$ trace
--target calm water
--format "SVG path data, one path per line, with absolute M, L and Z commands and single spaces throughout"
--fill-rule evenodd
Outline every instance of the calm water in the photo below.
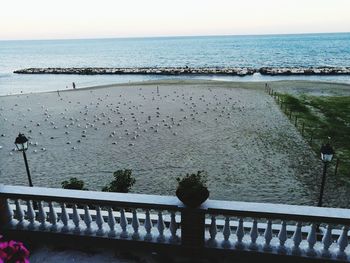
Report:
M 230 36 L 196 37 L 144 38 L 120 39 L 59 40 L 33 41 L 0 41 L 0 94 L 54 90 L 63 89 L 73 81 L 77 83 L 78 87 L 85 87 L 94 85 L 154 79 L 175 78 L 167 76 L 99 76 L 44 75 L 16 75 L 11 72 L 17 69 L 31 67 L 145 67 L 168 66 L 189 66 L 193 67 L 210 66 L 240 66 L 255 67 L 272 66 L 276 67 L 299 66 L 350 66 L 350 32 L 340 34 L 273 35 L 259 36 Z M 252 76 L 240 77 L 234 77 L 202 76 L 193 78 L 250 81 L 260 81 L 284 79 L 303 79 L 336 81 L 350 83 L 350 76 L 317 76 L 269 77 L 256 74 Z

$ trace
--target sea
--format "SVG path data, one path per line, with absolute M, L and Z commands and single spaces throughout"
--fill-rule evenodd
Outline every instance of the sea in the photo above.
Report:
M 329 34 L 260 35 L 228 36 L 165 37 L 141 38 L 80 39 L 76 40 L 36 40 L 14 41 L 0 41 L 0 95 L 50 91 L 71 88 L 72 82 L 76 83 L 77 88 L 82 88 L 100 85 L 164 79 L 196 79 L 234 81 L 256 81 L 291 80 L 314 80 L 350 83 L 350 76 L 263 76 L 258 73 L 248 76 L 219 76 L 215 75 L 201 76 L 131 75 L 95 75 L 91 76 L 75 75 L 27 75 L 13 74 L 14 70 L 32 67 L 173 67 L 178 66 L 201 67 L 251 67 L 258 68 L 267 66 L 272 67 L 350 66 L 350 33 L 332 33 Z

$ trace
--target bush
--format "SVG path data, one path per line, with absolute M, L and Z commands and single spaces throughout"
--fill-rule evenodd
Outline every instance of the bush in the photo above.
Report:
M 183 190 L 193 191 L 205 188 L 207 188 L 206 185 L 206 175 L 204 171 L 198 171 L 197 173 L 189 174 L 185 174 L 187 175 L 182 178 L 178 177 L 177 179 L 178 183 L 178 188 L 185 189 Z
M 108 184 L 110 185 L 105 186 L 102 190 L 102 191 L 107 192 L 118 192 L 125 193 L 129 192 L 130 188 L 135 184 L 136 180 L 132 176 L 132 170 L 128 169 L 124 169 L 126 170 L 117 170 L 117 171 L 113 173 L 114 179 L 113 181 Z
M 79 180 L 75 177 L 73 177 L 69 179 L 69 181 L 66 180 L 61 183 L 62 187 L 62 188 L 66 189 L 83 190 L 89 190 L 85 188 L 84 185 L 85 184 L 83 180 Z

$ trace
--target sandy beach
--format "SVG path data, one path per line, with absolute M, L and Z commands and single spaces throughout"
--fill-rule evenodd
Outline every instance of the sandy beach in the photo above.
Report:
M 122 84 L 55 92 L 26 94 L 0 97 L 0 172 L 1 184 L 28 185 L 22 154 L 14 150 L 14 140 L 20 131 L 30 138 L 28 158 L 34 186 L 60 187 L 63 180 L 74 177 L 84 180 L 88 189 L 99 190 L 111 180 L 113 172 L 119 169 L 132 169 L 137 182 L 130 192 L 141 193 L 174 195 L 176 186 L 176 177 L 183 174 L 203 170 L 207 172 L 211 199 L 316 205 L 318 195 L 322 164 L 295 128 L 281 111 L 272 98 L 264 92 L 264 83 L 200 81 L 163 81 Z M 274 89 L 289 92 L 305 92 L 321 94 L 350 94 L 350 85 L 297 81 L 272 82 Z M 350 189 L 337 184 L 335 178 L 329 177 L 324 198 L 326 206 L 348 207 Z

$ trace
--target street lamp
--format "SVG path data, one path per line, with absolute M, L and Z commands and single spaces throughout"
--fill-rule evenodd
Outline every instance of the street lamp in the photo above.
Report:
M 15 144 L 19 152 L 20 150 L 23 154 L 24 159 L 27 173 L 29 184 L 30 187 L 34 187 L 33 186 L 31 178 L 30 173 L 26 156 L 26 153 L 25 153 L 28 148 L 28 140 L 24 135 L 24 134 L 19 133 L 19 134 L 15 141 Z
M 322 201 L 324 189 L 326 174 L 328 163 L 330 163 L 332 159 L 334 154 L 334 150 L 333 149 L 329 143 L 325 144 L 327 145 L 322 145 L 321 150 L 321 160 L 322 160 L 324 165 L 323 168 L 323 173 L 321 185 L 320 194 L 319 198 L 318 205 L 320 208 L 322 205 Z

